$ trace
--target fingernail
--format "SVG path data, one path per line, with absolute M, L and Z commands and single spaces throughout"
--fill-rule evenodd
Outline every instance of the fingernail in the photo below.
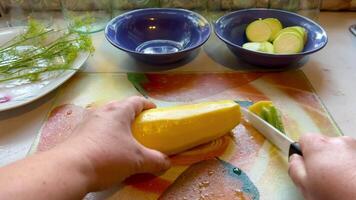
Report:
M 296 156 L 296 154 L 292 154 L 288 159 L 288 162 L 291 162 Z
M 165 168 L 167 169 L 171 167 L 171 161 L 169 157 L 165 155 L 164 159 L 165 161 Z

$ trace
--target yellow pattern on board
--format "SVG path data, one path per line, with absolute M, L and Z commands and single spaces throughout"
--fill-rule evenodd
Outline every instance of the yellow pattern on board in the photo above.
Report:
M 137 117 L 132 127 L 134 137 L 142 144 L 150 148 L 158 150 L 169 155 L 175 154 L 205 143 L 209 142 L 222 136 L 228 133 L 240 123 L 241 116 L 240 107 L 237 103 L 229 100 L 223 100 L 225 101 L 207 102 L 196 104 L 153 109 L 145 111 Z

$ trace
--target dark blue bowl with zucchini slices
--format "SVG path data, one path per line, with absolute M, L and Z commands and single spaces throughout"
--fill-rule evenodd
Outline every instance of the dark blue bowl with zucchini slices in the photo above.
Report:
M 242 59 L 251 64 L 270 68 L 289 66 L 297 63 L 306 56 L 316 52 L 325 47 L 328 41 L 327 35 L 324 29 L 315 22 L 298 14 L 286 11 L 271 9 L 246 9 L 227 14 L 216 21 L 215 26 L 215 33 L 237 57 Z

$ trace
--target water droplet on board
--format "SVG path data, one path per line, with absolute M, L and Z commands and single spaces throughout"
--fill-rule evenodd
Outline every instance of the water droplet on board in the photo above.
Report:
M 241 175 L 242 172 L 241 169 L 237 168 L 236 166 L 234 169 L 233 167 L 233 172 L 237 175 Z
M 208 171 L 208 175 L 211 176 L 214 174 L 214 171 Z
M 204 188 L 209 186 L 210 184 L 210 182 L 208 181 L 204 181 L 200 183 L 199 184 L 199 188 Z
M 200 200 L 207 200 L 212 198 L 209 198 L 209 194 L 207 193 L 203 194 L 200 194 L 199 199 Z

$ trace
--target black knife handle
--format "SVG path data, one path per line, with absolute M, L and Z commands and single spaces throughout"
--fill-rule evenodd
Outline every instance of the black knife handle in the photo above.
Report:
M 294 154 L 299 154 L 297 155 L 303 156 L 303 154 L 301 150 L 300 144 L 297 142 L 293 143 L 290 145 L 289 153 L 289 157 Z

